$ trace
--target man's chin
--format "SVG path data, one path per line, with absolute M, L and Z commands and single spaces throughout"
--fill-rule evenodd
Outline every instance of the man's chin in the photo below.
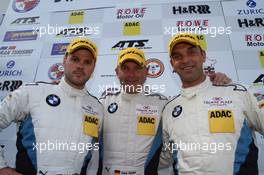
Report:
M 73 82 L 75 85 L 80 86 L 84 86 L 85 85 L 85 81 L 82 79 L 74 79 Z

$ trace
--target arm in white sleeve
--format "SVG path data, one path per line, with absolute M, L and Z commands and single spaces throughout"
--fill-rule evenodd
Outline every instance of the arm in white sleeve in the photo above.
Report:
M 1 130 L 9 126 L 13 121 L 16 122 L 22 120 L 23 120 L 28 112 L 28 105 L 29 101 L 28 96 L 29 95 L 26 89 L 27 88 L 22 87 L 18 89 L 11 93 L 6 97 L 4 99 L 0 104 L 0 133 L 1 131 Z M 8 166 L 6 161 L 5 161 L 2 148 L 0 148 L 0 169 Z
M 161 169 L 163 168 L 167 168 L 171 166 L 172 166 L 173 161 L 171 151 L 171 146 L 169 141 L 168 126 L 167 128 L 166 116 L 164 116 L 164 111 L 163 111 L 161 119 L 162 123 L 162 131 L 163 147 L 160 156 L 159 168 Z
M 3 151 L 3 149 L 0 145 L 0 169 L 8 166 L 7 162 L 5 161 Z
M 247 93 L 245 99 L 246 106 L 247 108 L 245 112 L 251 128 L 263 135 L 264 135 L 264 94 L 256 91 L 255 89 L 251 87 Z M 264 86 L 262 86 L 263 90 L 262 92 L 264 92 Z

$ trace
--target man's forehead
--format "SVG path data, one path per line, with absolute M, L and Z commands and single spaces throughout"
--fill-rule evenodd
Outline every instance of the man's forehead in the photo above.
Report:
M 95 61 L 94 57 L 92 55 L 90 56 L 83 56 L 79 54 L 73 54 L 75 53 L 71 54 L 70 53 L 69 58 L 76 59 L 76 58 L 83 61 L 93 61 L 94 60 Z
M 142 67 L 139 63 L 134 60 L 130 59 L 126 60 L 121 64 L 121 67 L 123 67 L 126 66 L 124 67 L 130 66 L 128 65 L 135 66 Z
M 176 50 L 181 50 L 179 49 L 183 50 L 186 50 L 194 48 L 198 48 L 198 47 L 189 43 L 183 42 L 178 44 L 177 44 L 173 47 L 172 52 Z

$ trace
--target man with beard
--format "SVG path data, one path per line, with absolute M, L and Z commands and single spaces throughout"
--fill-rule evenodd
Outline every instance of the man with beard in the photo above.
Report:
M 98 143 L 95 143 L 98 137 L 103 115 L 103 108 L 99 101 L 86 90 L 85 85 L 91 76 L 95 67 L 97 55 L 97 49 L 95 44 L 88 39 L 78 38 L 72 41 L 69 45 L 63 60 L 64 70 L 65 76 L 58 85 L 45 83 L 41 83 L 27 84 L 11 93 L 1 102 L 0 109 L 0 129 L 4 129 L 13 122 L 18 123 L 17 141 L 16 145 L 18 150 L 16 158 L 16 165 L 15 169 L 9 168 L 2 154 L 0 154 L 0 175 L 16 175 L 21 174 L 28 175 L 43 174 L 47 175 L 62 174 L 86 174 L 87 167 L 92 155 L 92 151 L 99 149 Z M 78 150 L 83 145 L 84 149 Z
M 167 151 L 172 152 L 174 163 L 175 174 L 186 175 L 202 174 L 207 175 L 249 174 L 258 175 L 258 168 L 257 164 L 258 152 L 255 141 L 255 136 L 253 131 L 257 131 L 264 135 L 264 108 L 263 87 L 262 88 L 262 93 L 250 93 L 244 86 L 237 84 L 232 84 L 221 86 L 214 86 L 206 76 L 203 71 L 203 64 L 206 58 L 206 55 L 197 36 L 189 33 L 182 33 L 173 37 L 169 44 L 169 48 L 170 62 L 174 70 L 180 77 L 182 85 L 179 95 L 166 104 L 162 113 L 163 129 L 163 134 Z

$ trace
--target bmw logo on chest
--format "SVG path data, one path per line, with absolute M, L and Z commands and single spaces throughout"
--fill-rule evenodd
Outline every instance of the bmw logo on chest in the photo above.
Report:
M 59 105 L 60 103 L 60 99 L 57 95 L 53 94 L 51 94 L 47 96 L 46 99 L 47 104 L 54 107 Z
M 178 105 L 175 107 L 174 108 L 172 112 L 172 116 L 175 118 L 179 116 L 182 112 L 182 106 Z
M 118 104 L 116 103 L 111 103 L 108 107 L 108 112 L 111 113 L 115 113 L 116 112 L 118 108 Z

